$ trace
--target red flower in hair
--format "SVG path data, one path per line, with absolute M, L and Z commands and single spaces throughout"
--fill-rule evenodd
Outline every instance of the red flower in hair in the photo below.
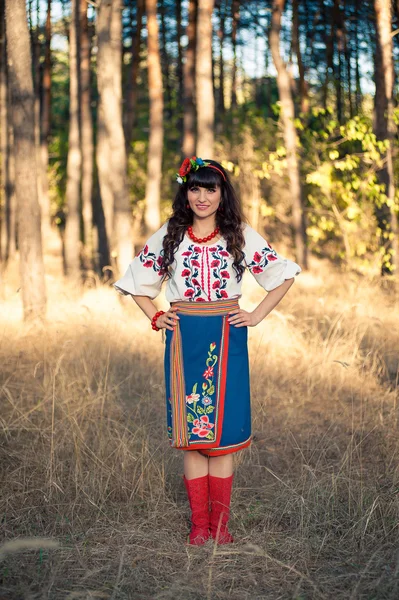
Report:
M 191 169 L 191 163 L 189 158 L 185 158 L 179 170 L 179 175 L 182 177 L 186 176 L 190 171 Z

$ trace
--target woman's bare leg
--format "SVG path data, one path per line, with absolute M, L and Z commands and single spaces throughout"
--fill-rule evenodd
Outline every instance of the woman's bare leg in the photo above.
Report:
M 233 454 L 227 454 L 225 455 L 210 457 L 209 462 L 209 475 L 216 477 L 225 478 L 230 477 L 233 473 Z
M 189 451 L 184 451 L 184 474 L 187 480 L 195 479 L 201 477 L 207 476 L 209 472 L 209 462 L 208 457 L 203 455 L 196 451 L 193 450 Z

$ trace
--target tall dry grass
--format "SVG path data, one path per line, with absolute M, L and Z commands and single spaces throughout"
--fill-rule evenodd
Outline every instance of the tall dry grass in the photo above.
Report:
M 262 324 L 250 331 L 253 445 L 237 455 L 231 527 L 237 541 L 229 547 L 185 547 L 189 513 L 182 480 L 182 453 L 169 448 L 166 436 L 161 335 L 155 334 L 129 298 L 120 298 L 110 289 L 102 287 L 79 293 L 55 277 L 49 277 L 49 321 L 43 326 L 22 325 L 16 275 L 11 273 L 5 283 L 0 320 L 1 468 L 2 480 L 0 508 L 3 545 L 0 552 L 0 597 L 10 599 L 228 599 L 399 599 L 398 490 L 398 372 L 399 323 L 398 300 L 372 282 L 315 264 L 311 274 L 302 273 L 283 301 Z M 247 277 L 242 306 L 249 308 L 262 298 L 262 291 Z

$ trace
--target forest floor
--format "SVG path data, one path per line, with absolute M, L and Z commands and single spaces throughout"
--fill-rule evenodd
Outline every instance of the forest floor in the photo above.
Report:
M 0 600 L 72 599 L 297 600 L 322 599 L 399 599 L 399 441 L 398 437 L 399 303 L 391 292 L 384 292 L 376 282 L 334 270 L 326 264 L 317 261 L 309 273 L 302 273 L 279 306 L 257 327 L 250 330 L 253 442 L 250 448 L 235 455 L 236 471 L 232 502 L 231 530 L 236 540 L 233 545 L 193 547 L 185 545 L 189 524 L 189 511 L 182 478 L 182 453 L 170 448 L 166 437 L 161 333 L 154 333 L 130 298 L 121 297 L 105 286 L 78 291 L 54 276 L 47 276 L 49 305 L 47 323 L 39 325 L 22 324 L 17 272 L 7 275 L 0 304 L 1 491 Z M 249 275 L 245 280 L 243 308 L 251 308 L 264 296 Z

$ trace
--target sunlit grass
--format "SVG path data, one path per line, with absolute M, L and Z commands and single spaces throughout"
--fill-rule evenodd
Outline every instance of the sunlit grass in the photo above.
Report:
M 2 474 L 1 509 L 3 542 L 21 538 L 20 548 L 2 551 L 1 588 L 7 598 L 240 598 L 339 598 L 395 598 L 399 596 L 398 514 L 398 360 L 399 322 L 398 303 L 394 296 L 381 291 L 377 283 L 315 266 L 311 274 L 302 273 L 279 306 L 256 328 L 250 330 L 253 442 L 250 449 L 237 454 L 231 528 L 238 542 L 230 547 L 187 548 L 184 543 L 188 527 L 188 507 L 182 481 L 182 454 L 169 448 L 166 436 L 161 333 L 155 334 L 130 298 L 121 298 L 110 288 L 76 290 L 54 275 L 47 278 L 49 300 L 48 321 L 43 325 L 22 325 L 17 273 L 13 269 L 6 275 L 1 306 L 0 325 Z M 245 281 L 242 307 L 250 309 L 262 298 L 262 291 L 249 276 Z M 26 547 L 25 538 L 46 538 L 38 550 Z M 50 541 L 59 543 L 58 549 L 45 546 Z M 166 306 L 163 296 L 157 304 Z

